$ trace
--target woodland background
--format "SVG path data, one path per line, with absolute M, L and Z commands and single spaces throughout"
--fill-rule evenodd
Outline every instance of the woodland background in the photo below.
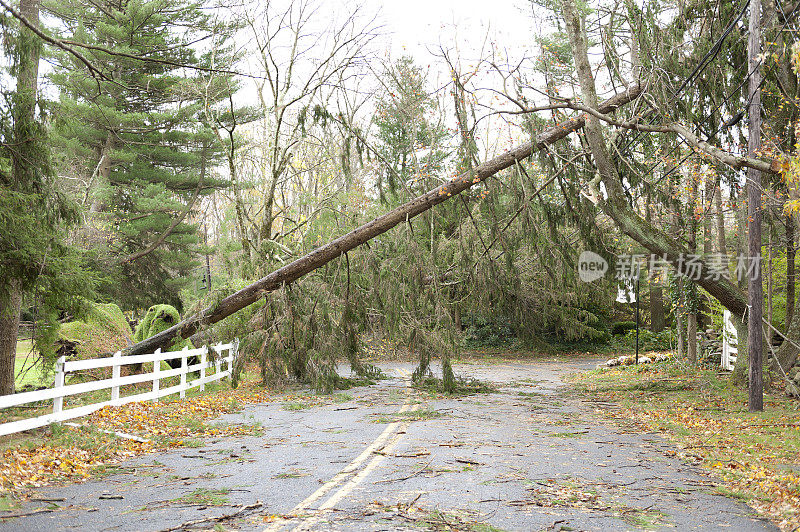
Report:
M 464 192 L 358 247 L 198 333 L 195 343 L 240 336 L 247 359 L 259 362 L 264 381 L 295 379 L 327 390 L 337 385 L 336 361 L 346 358 L 358 372 L 370 373 L 361 361 L 365 345 L 385 338 L 420 357 L 419 376 L 433 357 L 442 357 L 447 381 L 450 357 L 465 348 L 516 344 L 541 351 L 623 351 L 631 348 L 632 305 L 614 303 L 618 284 L 612 275 L 590 284 L 578 279 L 577 257 L 590 249 L 613 263 L 617 255 L 690 252 L 706 257 L 747 255 L 747 209 L 744 167 L 762 167 L 761 200 L 765 318 L 779 331 L 800 342 L 800 319 L 796 318 L 797 173 L 798 53 L 794 38 L 800 2 L 761 1 L 763 43 L 757 66 L 763 110 L 758 157 L 746 160 L 751 70 L 747 58 L 747 2 L 631 0 L 577 4 L 570 0 L 519 1 L 521 10 L 541 29 L 527 36 L 535 53 L 521 55 L 487 33 L 480 55 L 461 55 L 456 28 L 444 29 L 426 64 L 411 56 L 391 56 L 383 38 L 381 19 L 370 6 L 294 0 L 236 4 L 166 0 L 22 0 L 18 5 L 1 0 L 4 72 L 0 79 L 0 381 L 3 393 L 14 392 L 14 357 L 20 322 L 32 334 L 42 369 L 51 368 L 66 321 L 90 320 L 99 303 L 114 303 L 134 322 L 155 305 L 171 305 L 184 317 L 213 307 L 229 295 L 369 220 L 479 167 L 480 163 L 576 117 L 588 126 L 539 150 Z M 704 330 L 720 331 L 724 306 L 742 315 L 745 285 L 728 282 L 700 285 L 674 272 L 642 284 L 643 349 L 673 349 L 693 362 L 717 363 L 715 350 L 702 342 Z M 599 102 L 625 92 L 638 95 L 611 115 L 592 114 Z M 798 351 L 785 341 L 772 359 L 790 368 Z

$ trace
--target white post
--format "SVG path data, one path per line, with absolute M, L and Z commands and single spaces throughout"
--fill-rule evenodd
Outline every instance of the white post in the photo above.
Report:
M 160 380 L 161 360 L 155 360 L 153 368 L 153 394 L 154 396 L 153 401 L 158 403 L 159 397 L 158 395 L 160 387 Z M 161 348 L 157 348 L 154 354 L 158 356 L 161 352 Z
M 235 338 L 232 343 L 229 351 L 228 360 L 228 376 L 231 377 L 232 375 L 232 367 L 233 363 L 238 351 L 238 345 L 239 343 L 238 338 Z
M 205 389 L 206 367 L 207 363 L 207 359 L 208 347 L 204 345 L 201 355 L 200 364 L 201 362 L 200 373 L 200 388 L 199 386 L 200 391 L 204 391 Z
M 121 365 L 119 364 L 119 360 L 122 355 L 121 351 L 117 351 L 113 356 L 114 360 L 114 363 L 112 367 L 112 378 L 111 399 L 112 403 L 119 400 L 120 396 L 120 388 L 118 384 L 121 374 Z
M 215 375 L 218 375 L 221 371 L 221 361 L 222 353 L 218 346 L 222 344 L 219 344 L 215 347 L 212 348 L 216 351 L 215 364 Z
M 186 353 L 188 350 L 188 345 L 182 350 L 181 361 L 181 370 L 180 393 L 179 398 L 185 398 L 186 394 L 187 374 L 187 357 Z
M 55 377 L 54 388 L 59 388 L 64 386 L 65 382 L 65 378 L 64 365 L 66 361 L 66 357 L 62 355 L 57 360 L 55 368 Z M 54 397 L 53 404 L 53 413 L 60 413 L 63 409 L 63 396 Z

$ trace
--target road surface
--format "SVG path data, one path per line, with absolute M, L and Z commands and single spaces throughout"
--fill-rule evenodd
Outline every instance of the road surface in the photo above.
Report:
M 133 531 L 180 529 L 180 525 L 224 515 L 233 516 L 219 521 L 203 521 L 184 529 L 251 530 L 443 530 L 631 530 L 667 527 L 679 530 L 777 530 L 772 525 L 756 518 L 749 507 L 715 493 L 713 483 L 702 471 L 675 458 L 673 448 L 658 435 L 630 433 L 597 418 L 590 404 L 564 394 L 564 375 L 594 367 L 595 361 L 538 360 L 456 365 L 456 373 L 491 381 L 498 387 L 498 392 L 451 399 L 436 398 L 408 387 L 412 363 L 380 364 L 390 378 L 308 408 L 280 400 L 246 407 L 241 414 L 224 416 L 224 422 L 262 423 L 264 435 L 212 440 L 197 448 L 184 448 L 130 460 L 119 473 L 85 483 L 39 490 L 39 499 L 56 499 L 54 511 L 3 522 L 0 530 L 82 530 Z M 46 502 L 27 503 L 20 513 L 48 506 Z

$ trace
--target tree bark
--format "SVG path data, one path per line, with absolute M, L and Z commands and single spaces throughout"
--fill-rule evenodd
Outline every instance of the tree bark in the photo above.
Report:
M 795 233 L 795 223 L 792 215 L 788 215 L 785 220 L 786 234 L 786 255 L 787 259 L 786 272 L 786 313 L 784 329 L 788 330 L 793 320 L 795 304 L 795 264 L 796 256 Z
M 328 243 L 287 265 L 269 274 L 258 281 L 224 299 L 217 304 L 189 317 L 172 327 L 123 351 L 126 355 L 147 353 L 159 347 L 165 347 L 178 337 L 187 338 L 203 327 L 215 323 L 255 302 L 266 294 L 294 281 L 345 253 L 400 224 L 422 213 L 485 180 L 502 170 L 515 165 L 532 154 L 578 130 L 585 125 L 585 117 L 577 117 L 563 122 L 542 132 L 533 142 L 526 142 L 458 176 L 444 184 Z M 638 84 L 604 102 L 598 109 L 605 113 L 611 112 L 637 98 L 642 93 L 642 86 Z
M 0 296 L 0 395 L 6 395 L 13 394 L 15 390 L 15 364 L 17 337 L 19 329 L 22 294 L 17 282 L 11 282 L 8 287 L 8 292 Z
M 718 180 L 714 196 L 716 217 L 717 252 L 723 255 L 726 255 L 726 234 L 725 229 L 723 208 L 722 203 L 721 184 L 719 180 Z
M 689 362 L 695 365 L 698 361 L 698 350 L 697 331 L 699 319 L 699 311 L 700 303 L 696 286 L 694 285 L 693 280 L 687 279 L 687 289 L 686 294 L 691 297 L 687 300 L 689 308 L 689 312 L 687 318 L 687 353 Z M 695 213 L 698 197 L 698 183 L 694 176 L 688 174 L 687 178 L 691 181 L 687 215 L 689 219 L 688 228 L 688 246 L 690 254 L 697 255 L 697 245 L 698 223 Z
M 90 186 L 87 190 L 87 197 L 100 188 L 107 185 L 109 182 L 112 166 L 111 153 L 114 147 L 113 132 L 109 131 L 103 144 L 100 149 L 100 157 L 95 171 L 96 183 L 90 181 Z M 106 207 L 101 197 L 95 194 L 92 198 L 92 202 L 89 210 L 92 214 L 104 211 Z
M 763 411 L 762 340 L 763 293 L 761 268 L 757 267 L 748 277 L 748 305 L 749 309 L 748 322 L 749 398 L 748 405 L 750 411 Z M 756 155 L 760 148 L 761 120 L 761 106 L 760 93 L 761 75 L 759 67 L 760 43 L 761 2 L 751 2 L 750 7 L 748 54 L 749 69 L 752 74 L 749 81 L 750 103 L 748 111 L 749 122 L 748 129 L 748 153 L 751 157 Z M 747 175 L 748 201 L 748 255 L 750 261 L 761 259 L 761 193 L 762 189 L 761 172 L 753 168 L 748 168 Z
M 650 326 L 651 331 L 655 333 L 662 332 L 665 326 L 664 321 L 664 311 L 663 292 L 661 284 L 664 279 L 656 278 L 651 274 L 654 272 L 648 272 L 650 280 L 649 285 Z M 650 195 L 648 193 L 646 212 L 646 218 L 648 223 L 652 223 L 653 212 L 650 205 L 652 203 Z

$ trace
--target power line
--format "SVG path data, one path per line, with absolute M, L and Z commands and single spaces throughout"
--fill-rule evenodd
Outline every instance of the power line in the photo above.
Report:
M 721 35 L 701 59 L 690 74 L 684 79 L 679 87 L 675 90 L 666 103 L 668 105 L 679 96 L 681 92 L 705 70 L 717 56 L 725 41 L 736 25 L 742 18 L 749 4 L 749 0 L 745 0 L 736 17 L 729 22 Z M 643 132 L 639 131 L 624 146 L 620 148 L 620 152 L 626 150 L 642 136 Z M 650 125 L 655 122 L 655 118 L 651 117 Z
M 701 121 L 695 125 L 695 131 L 699 130 L 699 125 L 709 120 L 718 109 L 732 98 L 749 80 L 752 76 L 763 64 L 764 60 L 763 56 L 754 67 L 748 71 L 747 75 L 742 82 L 707 115 Z M 695 154 L 691 152 L 683 157 L 679 163 L 675 165 L 665 174 L 649 186 L 655 187 L 677 170 L 685 162 Z M 800 2 L 798 2 L 789 14 L 785 16 L 784 21 L 779 31 L 783 31 L 800 7 Z M 720 124 L 708 135 L 708 139 L 713 138 L 726 124 Z M 644 173 L 651 173 L 661 162 L 659 160 Z M 760 90 L 766 80 L 766 75 L 761 80 L 756 90 Z M 676 144 L 667 156 L 669 157 L 680 147 Z M 642 197 L 643 193 L 641 193 L 633 200 L 637 200 Z M 752 97 L 752 94 L 745 105 L 745 109 Z M 686 143 L 685 139 L 680 139 L 682 143 Z

